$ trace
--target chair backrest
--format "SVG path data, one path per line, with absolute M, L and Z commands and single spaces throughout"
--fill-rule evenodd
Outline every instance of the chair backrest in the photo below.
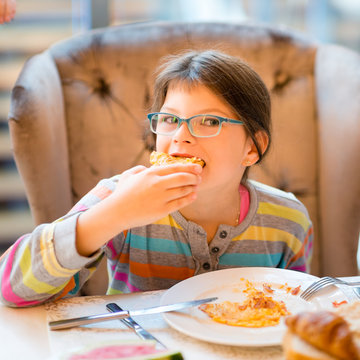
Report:
M 102 178 L 111 176 L 137 164 L 148 164 L 150 140 L 144 137 L 144 119 L 151 103 L 154 71 L 163 56 L 189 49 L 202 49 L 215 48 L 245 59 L 263 78 L 271 93 L 274 140 L 272 149 L 263 165 L 257 167 L 250 173 L 250 177 L 295 194 L 307 206 L 315 228 L 315 241 L 312 274 L 351 275 L 357 274 L 356 252 L 359 234 L 360 212 L 360 58 L 358 54 L 336 46 L 320 45 L 289 30 L 253 24 L 197 23 L 146 23 L 106 28 L 75 36 L 55 44 L 46 51 L 31 58 L 25 65 L 13 89 L 9 121 L 16 162 L 24 181 L 32 213 L 37 223 L 51 221 L 67 212 L 73 204 Z

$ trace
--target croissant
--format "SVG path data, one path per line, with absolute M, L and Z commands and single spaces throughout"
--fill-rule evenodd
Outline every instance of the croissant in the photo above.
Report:
M 297 335 L 307 343 L 322 351 L 339 359 L 348 360 L 360 360 L 360 352 L 354 340 L 348 323 L 340 316 L 333 312 L 327 311 L 320 311 L 318 312 L 306 312 L 291 316 L 286 318 L 285 322 L 291 332 Z

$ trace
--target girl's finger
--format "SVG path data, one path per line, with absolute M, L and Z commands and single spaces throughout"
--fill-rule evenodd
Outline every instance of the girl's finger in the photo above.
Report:
M 169 213 L 176 211 L 191 203 L 196 199 L 197 195 L 195 192 L 191 192 L 191 193 L 183 197 L 175 199 L 167 203 Z
M 141 172 L 147 169 L 145 166 L 141 165 L 137 165 L 137 166 L 131 168 L 124 171 L 122 174 L 136 174 Z
M 120 179 L 125 178 L 128 176 L 133 175 L 134 175 L 143 171 L 148 168 L 144 167 L 146 166 L 139 165 L 132 168 L 126 170 L 120 174 L 116 175 L 112 177 L 113 181 L 118 182 L 119 182 Z
M 168 200 L 168 202 L 170 202 L 177 199 L 180 199 L 187 196 L 192 193 L 195 193 L 197 189 L 197 186 L 195 185 L 190 185 L 188 186 L 184 186 L 171 189 L 167 190 L 166 192 L 166 196 Z
M 153 166 L 149 169 L 159 175 L 166 175 L 178 172 L 189 172 L 197 174 L 199 174 L 203 171 L 201 165 L 195 164 L 184 164 L 178 163 L 180 164 L 174 164 L 159 166 Z
M 167 189 L 172 189 L 185 186 L 192 186 L 200 184 L 201 180 L 201 176 L 189 173 L 176 173 L 165 176 L 159 176 L 157 184 Z

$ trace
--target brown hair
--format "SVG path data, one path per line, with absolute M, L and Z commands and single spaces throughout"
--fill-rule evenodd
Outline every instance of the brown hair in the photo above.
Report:
M 215 93 L 223 98 L 226 102 L 244 123 L 247 132 L 252 139 L 257 149 L 259 157 L 258 163 L 262 160 L 269 147 L 271 140 L 271 103 L 269 93 L 264 83 L 260 77 L 251 67 L 238 57 L 231 56 L 214 50 L 208 50 L 206 51 L 190 51 L 177 55 L 169 56 L 159 69 L 159 72 L 155 82 L 154 93 L 154 99 L 152 107 L 152 112 L 158 112 L 161 108 L 165 100 L 166 94 L 170 87 L 180 84 L 191 87 L 197 84 L 201 84 L 207 87 Z M 262 153 L 261 148 L 256 140 L 255 135 L 258 131 L 262 131 L 268 136 L 269 142 L 267 149 Z M 248 167 L 243 177 L 246 179 Z

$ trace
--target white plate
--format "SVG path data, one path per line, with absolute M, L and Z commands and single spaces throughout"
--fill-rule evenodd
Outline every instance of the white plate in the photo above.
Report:
M 218 296 L 216 302 L 229 301 L 236 301 L 240 302 L 244 300 L 244 296 L 240 290 L 245 287 L 241 277 L 250 281 L 260 290 L 265 282 L 277 286 L 287 284 L 291 287 L 296 287 L 300 285 L 302 291 L 319 277 L 295 271 L 275 268 L 257 267 L 247 267 L 245 268 L 235 268 L 211 272 L 192 277 L 181 282 L 168 289 L 162 297 L 161 304 L 166 304 L 209 297 Z M 214 343 L 239 346 L 265 346 L 280 345 L 286 328 L 283 318 L 277 326 L 258 328 L 250 328 L 231 326 L 218 323 L 210 319 L 207 314 L 195 307 L 179 312 L 171 312 L 163 314 L 165 320 L 173 328 L 185 334 L 198 339 Z M 283 300 L 289 311 L 293 314 L 301 311 L 321 309 L 333 309 L 333 301 L 339 301 L 347 300 L 344 294 L 335 286 L 330 286 L 320 292 L 308 302 L 301 299 L 299 295 L 295 296 L 288 293 L 284 290 L 276 290 L 272 296 L 276 300 Z

